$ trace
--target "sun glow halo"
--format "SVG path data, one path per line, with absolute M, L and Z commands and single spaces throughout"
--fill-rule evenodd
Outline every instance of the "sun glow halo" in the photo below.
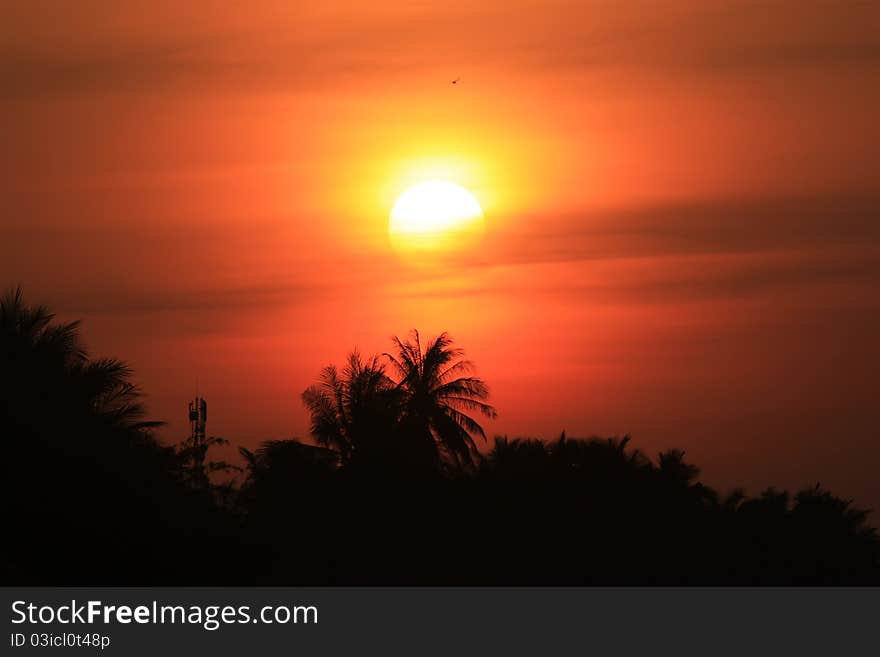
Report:
M 390 213 L 389 233 L 395 246 L 411 249 L 426 249 L 430 250 L 454 248 L 469 245 L 483 232 L 484 221 L 482 208 L 474 196 L 464 188 L 451 182 L 439 180 L 432 180 L 419 183 L 405 191 L 396 201 Z

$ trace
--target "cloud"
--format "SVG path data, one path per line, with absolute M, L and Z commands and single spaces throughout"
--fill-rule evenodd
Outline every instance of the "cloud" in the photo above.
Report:
M 611 211 L 552 217 L 543 216 L 525 217 L 507 223 L 515 227 L 499 237 L 497 256 L 510 263 L 570 261 L 696 254 L 744 253 L 801 248 L 818 248 L 875 243 L 880 239 L 880 225 L 876 220 L 880 199 L 867 196 L 826 196 L 813 198 L 767 198 L 739 201 L 723 199 L 700 203 L 665 205 L 632 210 Z
M 93 290 L 84 290 L 79 294 L 65 298 L 59 306 L 59 310 L 74 313 L 80 312 L 121 314 L 154 313 L 176 313 L 182 311 L 200 312 L 253 310 L 283 307 L 305 304 L 321 295 L 325 286 L 310 284 L 281 283 L 277 284 L 257 284 L 218 288 L 204 287 L 197 289 L 148 289 L 136 291 L 124 288 L 110 289 L 101 297 L 96 297 Z
M 841 303 L 852 297 L 864 301 L 880 283 L 880 226 L 876 221 L 880 199 L 858 198 L 766 199 L 738 202 L 722 201 L 573 216 L 541 216 L 518 223 L 527 227 L 492 237 L 494 252 L 482 261 L 453 266 L 391 287 L 397 296 L 419 298 L 464 298 L 493 296 L 543 299 L 562 298 L 585 303 L 646 304 L 728 300 L 804 291 L 825 304 L 834 302 L 827 290 L 834 289 Z
M 346 12 L 296 10 L 286 14 L 233 15 L 224 20 L 194 22 L 191 8 L 166 8 L 164 13 L 143 15 L 164 20 L 139 20 L 136 11 L 114 28 L 80 17 L 70 29 L 78 38 L 50 38 L 41 32 L 40 20 L 51 22 L 53 13 L 36 7 L 20 33 L 14 33 L 0 53 L 0 97 L 15 98 L 95 92 L 161 92 L 338 90 L 342 84 L 366 85 L 433 68 L 479 68 L 508 75 L 607 71 L 633 82 L 661 74 L 671 82 L 697 75 L 723 76 L 827 67 L 872 72 L 880 61 L 880 46 L 870 26 L 876 24 L 877 10 L 874 4 L 785 2 L 748 2 L 722 6 L 683 1 L 659 14 L 648 3 L 610 4 L 598 1 L 575 4 L 520 2 L 475 8 L 466 2 L 440 8 L 388 6 L 387 11 L 346 8 Z

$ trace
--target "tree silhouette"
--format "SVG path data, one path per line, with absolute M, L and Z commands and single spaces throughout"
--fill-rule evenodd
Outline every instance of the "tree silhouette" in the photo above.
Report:
M 18 422 L 46 422 L 46 413 L 32 402 L 52 403 L 55 415 L 61 407 L 83 418 L 90 417 L 105 429 L 125 432 L 132 439 L 142 438 L 146 430 L 161 426 L 163 422 L 143 420 L 144 412 L 140 390 L 129 380 L 132 373 L 127 364 L 111 358 L 91 360 L 81 342 L 78 321 L 61 324 L 53 323 L 55 316 L 44 306 L 29 306 L 24 301 L 21 288 L 7 292 L 0 302 L 0 341 L 5 372 L 3 393 L 8 412 L 14 413 Z
M 211 501 L 192 494 L 182 481 L 175 449 L 159 444 L 152 431 L 163 423 L 146 419 L 140 389 L 131 381 L 132 371 L 123 361 L 107 358 L 91 359 L 81 341 L 78 322 L 57 322 L 47 307 L 27 305 L 19 288 L 0 298 L 0 425 L 5 462 L 0 509 L 6 522 L 24 541 L 6 543 L 3 558 L 31 583 L 82 580 L 87 573 L 131 573 L 138 569 L 146 577 L 173 577 L 180 567 L 172 561 L 175 547 L 192 548 L 210 533 L 218 516 Z M 116 556 L 108 559 L 104 546 L 111 546 Z M 58 536 L 64 536 L 64 549 L 58 549 Z
M 248 478 L 251 483 L 261 480 L 276 478 L 303 480 L 328 477 L 335 471 L 338 464 L 338 453 L 330 449 L 304 444 L 296 440 L 270 440 L 263 443 L 253 452 L 245 448 L 239 448 L 240 453 L 245 460 L 248 473 Z
M 305 486 L 316 482 L 329 481 L 336 473 L 339 463 L 339 454 L 330 449 L 304 444 L 296 440 L 272 440 L 262 443 L 256 451 L 238 448 L 246 464 L 246 478 L 241 487 L 239 499 L 247 511 L 264 514 L 267 510 L 286 505 L 302 495 Z
M 425 453 L 424 447 L 404 436 L 399 423 L 402 397 L 400 390 L 385 373 L 385 367 L 376 356 L 364 359 L 356 349 L 350 355 L 341 372 L 333 365 L 325 367 L 320 376 L 320 383 L 311 386 L 303 392 L 302 399 L 311 415 L 311 433 L 319 445 L 337 450 L 343 467 L 351 471 L 379 468 L 403 472 L 407 467 L 416 467 L 411 456 L 417 452 Z
M 463 350 L 452 346 L 453 342 L 448 333 L 443 333 L 428 343 L 423 352 L 418 331 L 412 330 L 406 342 L 395 336 L 396 354 L 385 354 L 399 378 L 398 388 L 403 394 L 403 414 L 401 420 L 409 433 L 424 439 L 431 439 L 456 466 L 470 465 L 479 452 L 472 436 L 478 436 L 485 440 L 485 433 L 481 425 L 467 413 L 475 411 L 490 419 L 497 416 L 496 410 L 485 402 L 489 396 L 488 387 L 481 379 L 468 375 L 474 370 L 473 362 L 462 358 Z
M 243 468 L 224 459 L 205 459 L 209 452 L 216 447 L 226 447 L 231 444 L 229 440 L 218 436 L 208 436 L 203 445 L 194 444 L 194 438 L 190 436 L 175 445 L 175 453 L 177 458 L 179 471 L 183 480 L 189 485 L 194 488 L 209 492 L 217 497 L 218 501 L 225 505 L 231 504 L 236 492 L 234 488 L 234 476 L 243 472 Z M 218 483 L 213 480 L 214 475 L 220 474 L 231 475 L 225 482 Z
M 475 438 L 486 436 L 473 415 L 494 417 L 485 382 L 472 376 L 472 367 L 446 333 L 423 348 L 415 331 L 406 342 L 395 338 L 396 354 L 364 359 L 353 351 L 343 368 L 325 367 L 318 382 L 303 393 L 317 446 L 294 440 L 265 441 L 256 450 L 240 449 L 247 476 L 220 489 L 208 477 L 230 465 L 205 459 L 189 441 L 170 448 L 158 443 L 127 364 L 114 359 L 91 359 L 82 345 L 78 322 L 59 323 L 45 307 L 27 305 L 18 289 L 0 299 L 0 438 L 4 451 L 0 516 L 13 539 L 0 545 L 0 569 L 10 583 L 88 583 L 397 584 L 880 584 L 880 541 L 865 511 L 817 486 L 792 493 L 771 488 L 754 497 L 739 489 L 723 496 L 700 481 L 699 469 L 674 448 L 651 458 L 632 445 L 629 437 L 542 440 L 500 437 L 486 456 L 477 457 Z M 237 560 L 229 564 L 227 545 L 235 545 Z M 227 444 L 222 438 L 209 438 L 206 447 Z

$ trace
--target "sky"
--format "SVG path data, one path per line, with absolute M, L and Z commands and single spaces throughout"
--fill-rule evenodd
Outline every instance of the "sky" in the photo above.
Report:
M 748 1 L 412 2 L 31 1 L 2 3 L 0 22 L 0 286 L 22 285 L 30 301 L 48 304 L 64 319 L 80 318 L 90 352 L 131 362 L 154 417 L 168 421 L 164 440 L 185 438 L 187 401 L 198 391 L 209 400 L 209 432 L 250 448 L 262 440 L 308 435 L 308 419 L 298 396 L 329 362 L 340 363 L 351 348 L 378 354 L 414 326 L 427 336 L 449 330 L 490 385 L 499 418 L 486 424 L 487 433 L 543 437 L 629 434 L 648 455 L 676 446 L 701 467 L 706 481 L 723 489 L 822 484 L 880 510 L 877 372 L 880 368 L 880 129 L 880 6 L 875 2 Z M 397 196 L 420 180 L 440 178 L 460 184 L 477 198 L 486 215 L 482 245 L 421 262 L 391 244 L 388 216 Z

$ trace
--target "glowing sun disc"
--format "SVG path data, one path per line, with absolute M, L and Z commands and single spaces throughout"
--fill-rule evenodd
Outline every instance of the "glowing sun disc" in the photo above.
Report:
M 483 233 L 483 211 L 475 197 L 463 187 L 448 181 L 433 180 L 419 183 L 405 191 L 396 201 L 390 213 L 389 232 L 395 245 L 413 248 L 446 248 L 467 242 L 469 237 Z

